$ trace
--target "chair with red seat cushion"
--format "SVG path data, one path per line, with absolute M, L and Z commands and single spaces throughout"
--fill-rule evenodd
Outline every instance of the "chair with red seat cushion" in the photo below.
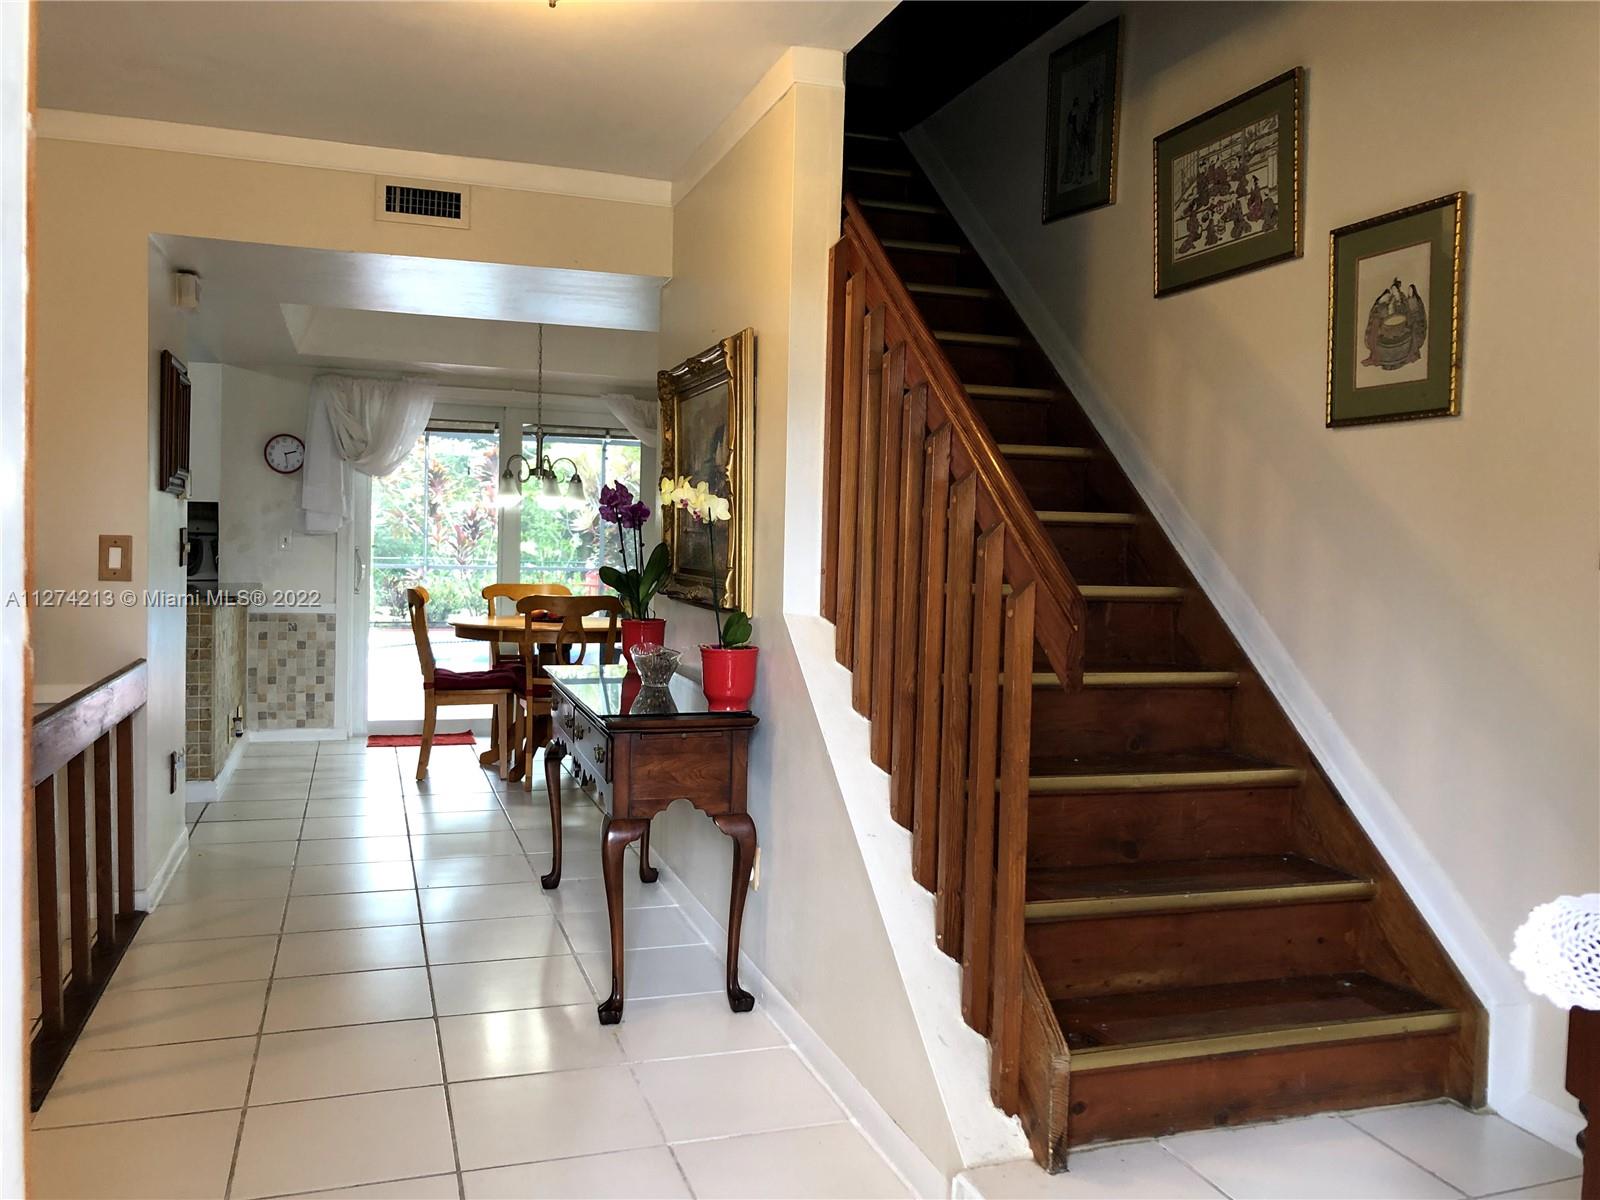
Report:
M 459 672 L 436 668 L 429 638 L 426 611 L 428 596 L 426 589 L 418 587 L 407 590 L 407 602 L 423 680 L 424 696 L 424 720 L 416 778 L 420 781 L 426 777 L 439 705 L 489 705 L 492 709 L 491 739 L 497 751 L 499 773 L 504 779 L 508 772 L 511 747 L 517 738 L 519 697 L 526 691 L 522 668 L 516 665 L 497 667 L 485 671 Z

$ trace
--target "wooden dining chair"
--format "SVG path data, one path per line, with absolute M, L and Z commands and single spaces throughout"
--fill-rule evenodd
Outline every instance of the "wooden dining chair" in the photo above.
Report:
M 493 583 L 483 588 L 481 594 L 487 605 L 487 614 L 492 620 L 497 614 L 497 600 L 506 599 L 513 606 L 524 597 L 537 594 L 567 596 L 572 594 L 569 586 L 556 582 L 542 582 L 520 583 Z M 492 646 L 492 662 L 497 666 L 521 663 L 520 648 L 495 642 Z
M 512 747 L 518 735 L 517 705 L 525 687 L 520 664 L 501 665 L 482 671 L 459 672 L 436 667 L 429 637 L 426 610 L 429 597 L 426 588 L 407 588 L 406 597 L 422 675 L 424 694 L 424 720 L 416 777 L 420 781 L 426 777 L 439 706 L 491 705 L 491 739 L 496 748 L 500 777 L 506 777 Z
M 603 665 L 614 661 L 618 642 L 618 624 L 622 610 L 620 601 L 614 596 L 567 596 L 534 594 L 518 600 L 517 609 L 524 619 L 525 631 L 537 621 L 560 621 L 560 626 L 546 656 L 529 635 L 523 641 L 523 693 L 526 746 L 524 785 L 528 791 L 532 788 L 532 760 L 535 749 L 550 741 L 551 687 L 541 668 L 544 663 L 570 664 L 582 661 L 587 645 L 583 618 L 605 612 L 610 618 L 605 638 L 600 644 L 600 660 Z

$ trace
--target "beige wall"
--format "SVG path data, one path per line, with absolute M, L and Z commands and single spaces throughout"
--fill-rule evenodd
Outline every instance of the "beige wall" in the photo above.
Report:
M 671 212 L 668 208 L 476 187 L 470 231 L 380 222 L 373 218 L 373 184 L 369 175 L 46 139 L 36 153 L 32 468 L 35 585 L 40 588 L 94 588 L 97 534 L 115 532 L 134 535 L 134 589 L 183 587 L 176 559 L 177 502 L 153 493 L 154 469 L 147 451 L 152 435 L 148 395 L 155 351 L 176 339 L 162 266 L 152 258 L 150 235 L 163 233 L 337 250 L 400 254 L 660 276 L 671 270 Z M 31 615 L 37 681 L 46 693 L 64 694 L 142 656 L 156 664 L 149 721 L 149 827 L 139 871 L 141 886 L 160 865 L 183 795 L 166 797 L 164 755 L 182 746 L 183 616 L 136 607 L 35 609 Z M 166 703 L 164 678 L 177 678 L 175 703 Z
M 662 297 L 661 363 L 666 367 L 749 325 L 757 335 L 754 641 L 760 646 L 759 686 L 754 705 L 762 720 L 752 743 L 749 802 L 762 846 L 760 890 L 751 894 L 743 925 L 744 948 L 757 965 L 936 1166 L 949 1173 L 959 1168 L 955 1146 L 837 785 L 784 620 L 786 533 L 785 493 L 793 470 L 806 471 L 806 448 L 789 442 L 792 426 L 821 426 L 826 250 L 836 236 L 844 95 L 836 88 L 794 86 L 675 208 L 673 278 Z M 656 838 L 662 857 L 719 920 L 726 912 L 731 843 L 705 819 L 680 803 L 658 820 Z M 698 644 L 715 638 L 710 612 L 658 600 L 672 642 L 698 672 Z
M 1600 375 L 1596 353 L 1600 114 L 1600 9 L 1592 4 L 1130 4 L 1127 8 L 1117 205 L 1042 227 L 1038 218 L 1047 54 L 1118 9 L 1097 3 L 1011 61 L 929 121 L 914 139 L 932 169 L 948 167 L 974 239 L 1004 250 L 992 263 L 1086 403 L 1100 403 L 1198 529 L 1190 553 L 1215 551 L 1310 689 L 1299 716 L 1325 724 L 1375 786 L 1350 800 L 1359 811 L 1394 809 L 1420 872 L 1437 863 L 1455 889 L 1491 958 L 1509 953 L 1513 929 L 1536 902 L 1600 886 L 1596 551 L 1600 536 Z M 1328 230 L 1460 188 L 1468 192 L 1461 417 L 1336 431 L 1323 428 Z M 1158 301 L 1151 298 L 1151 139 L 1157 134 L 1298 63 L 1307 67 L 1304 258 Z M 1524 1088 L 1562 1107 L 1563 1017 L 1541 1000 Z M 1517 1090 L 1502 1071 L 1497 1096 Z

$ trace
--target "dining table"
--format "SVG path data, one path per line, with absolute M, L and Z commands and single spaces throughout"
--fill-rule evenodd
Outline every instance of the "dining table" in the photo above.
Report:
M 486 642 L 496 645 L 515 644 L 520 652 L 527 646 L 554 649 L 561 626 L 561 621 L 526 621 L 522 615 L 517 613 L 490 615 L 485 613 L 452 616 L 449 621 L 456 637 L 468 640 Z M 614 627 L 609 615 L 599 614 L 582 618 L 582 641 L 586 644 L 604 644 Z M 498 748 L 491 745 L 478 759 L 484 767 L 492 767 L 498 762 Z M 518 760 L 508 775 L 508 779 L 522 779 L 527 765 Z M 541 668 L 546 665 L 541 656 L 537 664 Z

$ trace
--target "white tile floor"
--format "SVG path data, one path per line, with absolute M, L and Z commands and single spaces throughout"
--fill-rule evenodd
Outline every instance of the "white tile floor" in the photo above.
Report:
M 907 1196 L 907 1189 L 761 1010 L 736 1016 L 726 1008 L 719 961 L 659 885 L 628 884 L 629 1001 L 620 1027 L 599 1027 L 594 1006 L 609 990 L 609 941 L 599 880 L 598 811 L 569 789 L 563 885 L 546 894 L 535 877 L 549 868 L 548 806 L 543 791 L 502 790 L 466 747 L 435 749 L 427 785 L 412 780 L 416 750 L 368 750 L 361 742 L 252 744 L 221 801 L 193 807 L 190 857 L 144 925 L 33 1126 L 31 1152 L 37 1197 L 260 1197 L 311 1194 L 404 1198 L 782 1196 Z
M 976 1169 L 957 1183 L 956 1196 L 1042 1200 L 1154 1200 L 1218 1200 L 1457 1200 L 1492 1196 L 1500 1200 L 1578 1200 L 1580 1163 L 1576 1156 L 1561 1150 L 1495 1116 L 1471 1113 L 1447 1101 L 1337 1115 L 1327 1115 L 1239 1128 L 1197 1132 L 1079 1152 L 1070 1156 L 1068 1172 L 1048 1177 L 1029 1161 Z

